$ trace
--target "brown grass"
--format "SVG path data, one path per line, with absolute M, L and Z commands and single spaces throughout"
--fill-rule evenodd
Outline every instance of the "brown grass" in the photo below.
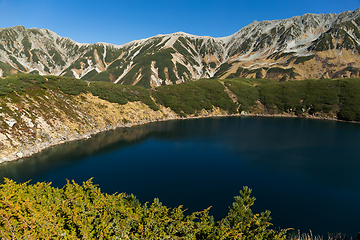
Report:
M 311 230 L 310 229 L 309 233 L 300 233 L 300 231 L 295 235 L 288 236 L 286 239 L 289 240 L 355 240 L 355 239 L 345 234 L 337 233 L 339 234 L 328 234 L 327 237 L 321 236 L 314 236 Z

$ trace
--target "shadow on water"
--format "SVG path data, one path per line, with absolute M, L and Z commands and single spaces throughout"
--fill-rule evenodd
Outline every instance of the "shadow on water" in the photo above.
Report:
M 64 167 L 69 167 L 79 161 L 84 161 L 87 157 L 111 153 L 126 147 L 139 144 L 148 138 L 155 137 L 160 134 L 167 136 L 169 139 L 177 137 L 171 131 L 174 122 L 170 121 L 165 124 L 148 124 L 137 126 L 130 128 L 120 128 L 110 131 L 100 133 L 88 139 L 69 142 L 59 145 L 53 146 L 40 152 L 30 157 L 21 159 L 17 161 L 3 163 L 0 167 L 1 184 L 4 178 L 10 178 L 20 182 L 27 181 L 34 177 L 53 170 Z
M 213 205 L 211 212 L 217 220 L 225 217 L 235 195 L 246 185 L 253 189 L 254 196 L 258 199 L 253 207 L 254 213 L 271 209 L 274 226 L 285 228 L 292 227 L 306 232 L 310 229 L 316 234 L 325 234 L 329 232 L 355 234 L 359 231 L 357 215 L 360 211 L 360 180 L 358 176 L 360 171 L 360 124 L 305 119 L 289 118 L 228 117 L 224 118 L 194 119 L 159 122 L 101 133 L 87 140 L 76 141 L 53 147 L 29 158 L 0 165 L 0 178 L 7 177 L 19 182 L 31 180 L 53 182 L 53 186 L 61 187 L 65 183 L 65 179 L 73 179 L 78 183 L 94 177 L 94 181 L 106 193 L 122 192 L 133 193 L 143 202 L 150 201 L 157 196 L 166 206 L 173 207 L 182 205 L 190 211 L 199 211 Z

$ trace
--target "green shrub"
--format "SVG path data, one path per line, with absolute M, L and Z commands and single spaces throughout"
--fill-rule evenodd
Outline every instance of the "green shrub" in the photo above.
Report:
M 251 209 L 255 200 L 251 195 L 251 189 L 244 187 L 231 206 L 227 217 L 216 223 L 209 214 L 209 208 L 202 211 L 185 215 L 181 206 L 172 209 L 164 206 L 156 197 L 152 203 L 140 204 L 134 195 L 128 195 L 124 193 L 108 195 L 104 193 L 89 180 L 80 185 L 73 181 L 60 188 L 53 188 L 50 183 L 40 182 L 32 185 L 27 183 L 18 184 L 11 180 L 5 179 L 5 183 L 0 185 L 0 233 L 2 239 L 135 239 L 222 239 L 226 240 L 235 239 L 284 239 L 287 230 L 273 230 L 268 228 L 271 224 L 270 212 L 266 211 L 259 214 L 254 214 Z
M 90 79 L 99 73 L 94 69 L 92 70 L 82 77 L 81 79 L 86 80 Z
M 256 104 L 256 100 L 259 99 L 259 93 L 258 88 L 255 87 L 255 86 L 244 81 L 244 79 L 233 79 L 231 80 L 225 80 L 224 82 L 225 86 L 235 94 L 236 94 L 238 98 L 238 102 L 240 105 L 240 112 L 243 111 L 249 111 L 251 107 L 255 105 Z
M 308 56 L 298 57 L 294 63 L 294 64 L 298 64 L 303 63 L 312 59 L 316 56 L 314 55 L 310 55 Z
M 83 80 L 74 78 L 64 77 L 47 76 L 47 77 L 53 85 L 54 85 L 60 89 L 63 93 L 73 95 L 78 95 L 81 93 L 87 92 L 88 88 L 88 84 Z
M 92 76 L 88 78 L 87 79 L 86 75 L 82 78 L 86 78 L 86 80 L 91 81 L 99 81 L 110 82 L 110 71 L 114 70 L 112 69 L 113 70 L 108 70 L 98 73 L 97 73 Z
M 260 85 L 259 88 L 260 100 L 270 111 L 276 109 L 280 110 L 280 112 L 289 112 L 294 111 L 297 113 L 301 113 L 304 109 L 309 110 L 310 115 L 316 112 L 327 112 L 340 102 L 338 96 L 340 89 L 337 85 L 336 81 L 325 79 L 320 80 L 315 80 L 293 81 L 269 84 L 265 86 Z
M 339 95 L 341 108 L 337 115 L 339 119 L 345 120 L 348 121 L 360 121 L 360 79 L 358 78 L 354 78 L 356 79 L 352 79 L 338 80 L 338 84 L 341 88 L 341 91 Z
M 320 51 L 324 51 L 335 48 L 334 47 L 333 42 L 333 38 L 330 32 L 326 32 L 321 35 L 320 36 L 315 42 L 313 46 L 311 47 L 312 49 L 310 50 Z
M 231 68 L 232 65 L 226 62 L 222 64 L 221 64 L 218 69 L 214 76 L 215 78 L 219 77 L 224 73 Z
M 121 104 L 125 104 L 128 102 L 140 101 L 146 104 L 152 109 L 156 111 L 159 110 L 158 106 L 153 102 L 147 89 L 137 86 L 133 86 L 119 85 L 108 82 L 104 82 L 98 81 L 100 82 L 90 82 L 89 90 L 93 95 L 98 96 L 102 99 L 112 102 Z
M 0 82 L 0 96 L 3 95 L 7 95 L 9 93 L 13 92 L 14 90 L 9 83 L 8 79 L 1 79 Z
M 212 109 L 212 105 L 209 100 L 205 96 L 205 91 L 191 83 L 182 83 L 182 84 L 170 86 L 161 86 L 157 88 L 153 95 L 157 103 L 166 106 L 164 107 L 169 107 L 174 111 L 179 114 L 183 113 L 185 114 L 196 114 L 194 113 L 200 111 L 203 109 L 210 110 Z
M 22 74 L 18 74 L 12 75 L 4 79 L 1 79 L 0 84 L 0 95 L 5 95 L 12 92 L 16 91 L 23 92 L 21 91 L 26 91 L 27 89 L 31 89 L 35 87 L 43 88 L 43 89 L 47 88 L 45 84 L 46 81 L 44 77 L 36 74 L 26 74 L 20 73 Z
M 237 106 L 233 102 L 225 91 L 224 87 L 223 86 L 218 80 L 204 79 L 193 82 L 193 84 L 204 90 L 206 98 L 215 106 L 221 108 L 221 109 L 229 111 L 229 113 L 235 113 L 238 111 L 236 110 Z
M 3 75 L 4 77 L 9 76 L 11 75 L 10 70 L 13 69 L 15 69 L 9 65 L 4 63 L 0 61 L 0 67 L 3 71 Z
M 206 79 L 192 82 L 189 82 L 176 85 L 168 86 L 161 86 L 157 88 L 153 95 L 158 103 L 170 108 L 174 111 L 179 114 L 183 113 L 186 114 L 194 114 L 200 112 L 202 109 L 211 110 L 213 105 L 225 110 L 227 110 L 231 113 L 235 113 L 237 107 L 232 101 L 224 90 L 224 86 L 216 80 Z

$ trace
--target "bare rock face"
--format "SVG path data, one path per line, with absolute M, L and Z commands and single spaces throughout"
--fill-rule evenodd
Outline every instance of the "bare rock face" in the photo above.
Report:
M 5 76 L 18 72 L 73 76 L 87 80 L 105 80 L 120 84 L 137 85 L 144 86 L 149 88 L 164 85 L 176 84 L 195 79 L 217 77 L 215 78 L 248 77 L 269 78 L 281 81 L 292 79 L 318 78 L 322 77 L 335 78 L 359 76 L 360 72 L 360 8 L 354 11 L 349 11 L 338 14 L 307 14 L 282 20 L 254 22 L 230 36 L 221 38 L 204 37 L 192 35 L 181 32 L 153 37 L 128 43 L 121 46 L 103 43 L 89 44 L 80 44 L 68 38 L 64 38 L 47 29 L 27 29 L 21 26 L 4 29 L 0 29 L 0 76 Z

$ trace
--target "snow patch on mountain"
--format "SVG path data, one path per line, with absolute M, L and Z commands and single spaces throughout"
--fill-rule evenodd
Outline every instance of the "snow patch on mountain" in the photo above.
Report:
M 156 61 L 152 61 L 151 64 L 151 74 L 150 85 L 153 87 L 157 87 L 162 85 L 160 84 L 162 84 L 164 80 L 163 81 L 160 77 L 159 79 L 158 68 L 155 67 L 156 63 Z
M 176 41 L 178 40 L 179 36 L 177 35 L 173 35 L 169 38 L 171 39 L 169 40 L 165 43 L 164 48 L 168 48 L 173 46 Z
M 356 34 L 360 29 L 355 20 L 360 16 L 360 8 L 355 11 L 350 11 L 339 14 L 307 14 L 286 19 L 259 22 L 255 21 L 232 35 L 225 37 L 215 38 L 207 36 L 197 36 L 182 32 L 172 33 L 134 41 L 123 45 L 117 45 L 99 42 L 95 44 L 78 43 L 68 38 L 64 38 L 47 29 L 39 29 L 35 28 L 29 29 L 19 26 L 9 29 L 0 28 L 1 32 L 8 30 L 7 34 L 0 35 L 0 60 L 21 72 L 38 71 L 42 74 L 49 74 L 58 75 L 71 73 L 79 79 L 95 69 L 98 73 L 108 70 L 113 82 L 118 83 L 126 76 L 131 78 L 136 82 L 144 80 L 143 68 L 150 67 L 151 77 L 146 81 L 151 81 L 153 85 L 182 81 L 186 79 L 195 79 L 214 76 L 220 65 L 232 61 L 251 61 L 247 66 L 255 62 L 261 65 L 264 60 L 268 66 L 279 64 L 284 64 L 284 57 L 276 58 L 283 53 L 293 53 L 293 56 L 307 56 L 316 53 L 313 47 L 322 35 L 335 27 L 346 32 L 354 43 L 360 45 L 360 40 Z M 171 52 L 172 59 L 164 58 L 162 63 L 159 59 L 157 66 L 150 62 L 154 60 L 151 56 L 155 53 L 162 51 L 167 48 L 173 48 L 176 52 Z M 146 62 L 135 74 L 131 70 L 135 65 L 140 56 Z M 339 27 L 339 22 L 351 21 L 354 27 Z M 166 74 L 166 79 L 159 79 L 159 71 Z M 333 44 L 343 43 L 341 38 L 333 40 Z M 170 75 L 175 75 L 177 79 L 168 79 Z M 5 74 L 3 68 L 1 75 Z M 131 72 L 132 76 L 127 76 Z
M 132 60 L 128 66 L 127 64 L 127 66 L 123 73 L 116 79 L 114 83 L 116 84 L 117 83 L 125 76 L 126 76 L 127 73 L 131 70 L 134 63 Z

